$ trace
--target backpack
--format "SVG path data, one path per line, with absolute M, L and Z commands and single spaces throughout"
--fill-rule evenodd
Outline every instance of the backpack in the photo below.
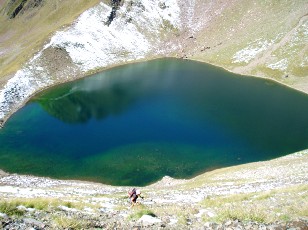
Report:
M 132 197 L 135 193 L 136 195 L 136 189 L 134 187 L 132 190 L 128 192 L 129 196 L 130 197 Z

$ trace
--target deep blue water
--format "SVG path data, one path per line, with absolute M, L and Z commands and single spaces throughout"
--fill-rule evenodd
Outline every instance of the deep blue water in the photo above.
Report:
M 308 148 L 308 96 L 268 80 L 239 76 L 209 65 L 185 60 L 161 59 L 153 61 L 123 66 L 111 69 L 84 79 L 54 87 L 37 95 L 24 107 L 12 116 L 0 133 L 0 168 L 10 172 L 48 176 L 56 178 L 89 180 L 118 185 L 143 185 L 151 183 L 166 175 L 178 178 L 188 178 L 216 168 L 256 161 L 271 159 Z

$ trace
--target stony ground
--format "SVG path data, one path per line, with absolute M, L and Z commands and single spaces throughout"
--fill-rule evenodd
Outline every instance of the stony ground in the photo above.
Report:
M 308 229 L 308 201 L 307 197 L 308 185 L 308 151 L 290 155 L 271 161 L 254 163 L 217 170 L 206 173 L 190 180 L 177 180 L 166 176 L 160 181 L 152 185 L 141 188 L 144 199 L 140 200 L 140 205 L 131 208 L 126 195 L 130 188 L 110 186 L 94 183 L 75 181 L 65 181 L 29 176 L 1 173 L 0 184 L 1 203 L 0 208 L 0 228 L 7 229 Z M 3 208 L 4 204 L 10 204 L 11 208 Z

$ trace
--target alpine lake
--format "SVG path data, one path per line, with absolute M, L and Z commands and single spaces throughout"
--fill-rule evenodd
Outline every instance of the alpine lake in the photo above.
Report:
M 74 179 L 100 182 L 113 185 L 131 185 L 143 186 L 154 182 L 166 175 L 176 178 L 190 178 L 210 170 L 245 163 L 272 159 L 308 148 L 308 96 L 272 81 L 252 77 L 240 76 L 210 65 L 187 60 L 159 59 L 152 61 L 122 66 L 110 69 L 83 79 L 53 87 L 36 95 L 21 109 L 12 116 L 0 132 L 0 169 L 11 173 L 28 174 L 63 179 Z

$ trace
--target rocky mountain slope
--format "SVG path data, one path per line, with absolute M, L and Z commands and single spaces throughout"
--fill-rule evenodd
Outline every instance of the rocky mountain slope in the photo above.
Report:
M 141 188 L 144 199 L 140 200 L 141 204 L 130 208 L 127 197 L 128 187 L 114 187 L 93 183 L 74 181 L 62 181 L 46 178 L 0 173 L 0 228 L 7 229 L 25 229 L 29 228 L 42 229 L 170 229 L 308 229 L 308 201 L 307 197 L 308 185 L 308 152 L 304 151 L 270 161 L 253 163 L 216 170 L 204 174 L 189 180 L 176 180 L 166 176 L 160 181 L 152 185 Z
M 122 64 L 162 57 L 172 57 L 185 58 L 212 63 L 238 73 L 270 78 L 308 93 L 308 54 L 308 4 L 306 0 L 289 1 L 252 1 L 236 0 L 224 1 L 202 0 L 132 0 L 104 1 L 60 0 L 51 1 L 41 0 L 0 0 L 0 123 L 4 123 L 9 116 L 27 101 L 30 96 L 43 89 L 52 85 L 82 77 L 101 70 Z M 62 181 L 46 178 L 0 173 L 0 229 L 93 229 L 97 228 L 110 229 L 118 228 L 133 229 L 149 228 L 186 229 L 307 229 L 307 185 L 308 165 L 307 150 L 275 160 L 250 164 L 212 171 L 190 180 L 177 180 L 167 177 L 153 185 L 142 188 L 145 198 L 139 206 L 130 209 L 126 198 L 127 187 L 115 187 L 92 183 L 73 181 Z
M 230 1 L 194 0 L 160 0 L 79 1 L 65 0 L 61 1 L 25 0 L 1 0 L 0 5 L 0 42 L 0 118 L 3 122 L 32 95 L 36 92 L 51 85 L 85 76 L 100 70 L 125 63 L 169 56 L 203 61 L 218 65 L 234 72 L 271 78 L 303 91 L 308 92 L 307 64 L 308 18 L 308 4 L 305 0 L 289 1 L 254 1 L 234 0 Z

